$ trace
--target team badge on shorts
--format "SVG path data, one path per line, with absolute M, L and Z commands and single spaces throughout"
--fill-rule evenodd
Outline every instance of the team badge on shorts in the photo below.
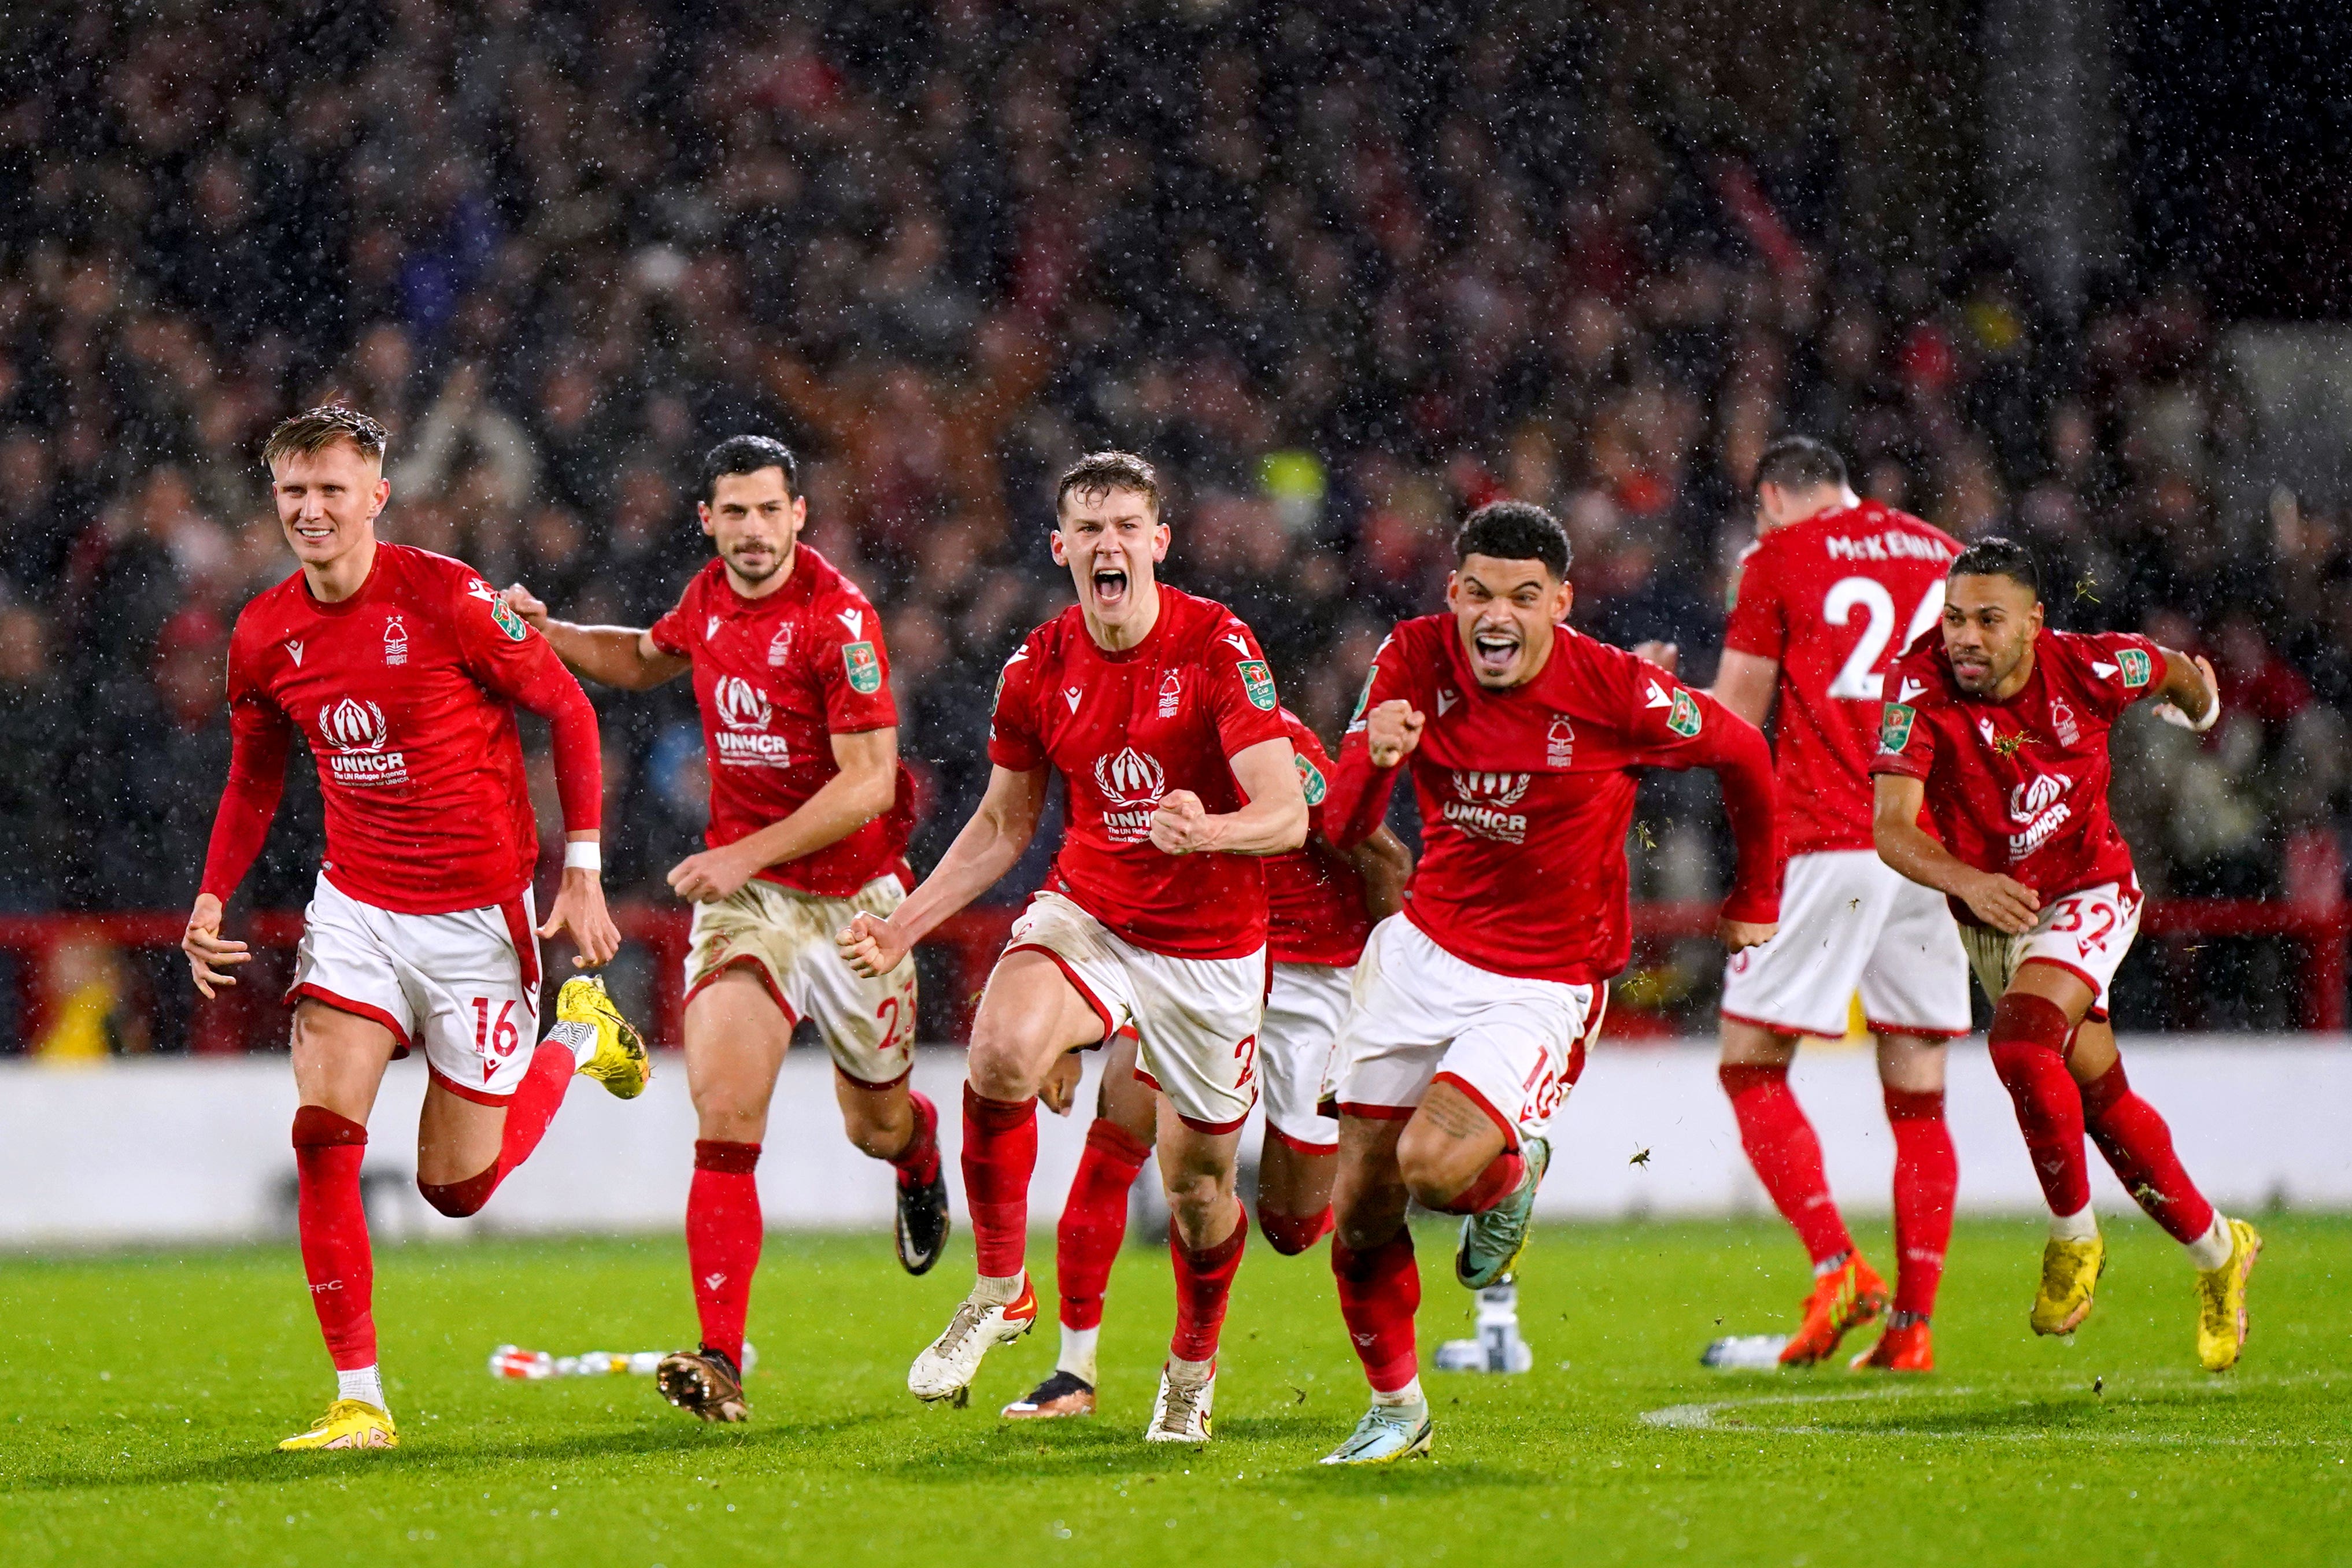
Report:
M 1294 760 L 1299 773 L 1306 802 L 1310 807 L 1318 806 L 1324 802 L 1328 792 L 1328 785 L 1324 776 L 1312 762 L 1304 755 L 1294 752 Z
M 528 626 L 501 597 L 494 597 L 489 600 L 491 616 L 499 630 L 511 640 L 518 642 L 525 640 L 529 634 Z
M 858 641 L 844 645 L 842 651 L 850 688 L 860 695 L 871 695 L 878 690 L 883 680 L 880 663 L 871 641 Z
M 1247 697 L 1254 706 L 1262 710 L 1272 711 L 1276 704 L 1276 689 L 1267 664 L 1262 660 L 1248 659 L 1237 661 L 1237 668 L 1243 679 Z
M 1886 703 L 1883 711 L 1880 742 L 1881 751 L 1887 753 L 1898 753 L 1905 750 L 1911 734 L 1916 715 L 1914 708 L 1899 703 Z
M 2152 673 L 2151 660 L 2144 650 L 2134 648 L 2123 648 L 2117 652 L 2117 664 L 2123 685 L 2128 689 L 2136 689 L 2148 685 Z
M 1673 733 L 1685 738 L 1696 737 L 1702 728 L 1702 716 L 1694 699 L 1687 690 L 1678 689 L 1675 691 L 1666 725 Z

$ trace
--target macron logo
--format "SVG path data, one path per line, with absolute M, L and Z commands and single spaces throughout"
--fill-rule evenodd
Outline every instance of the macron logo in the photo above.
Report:
M 1239 634 L 1229 633 L 1224 636 L 1223 640 L 1231 646 L 1244 658 L 1252 657 L 1252 650 L 1246 638 Z
M 714 637 L 720 622 L 720 617 L 716 615 L 709 615 L 706 619 L 706 628 L 705 637 L 707 642 Z
M 1644 704 L 1645 709 L 1671 708 L 1672 702 L 1670 697 L 1657 682 L 1653 680 L 1648 683 L 1648 690 Z
M 2094 661 L 2092 668 L 2095 675 L 2103 679 L 2111 678 L 2117 672 L 2118 666 L 2104 662 Z
M 1437 707 L 1440 717 L 1445 716 L 1459 700 L 1458 694 L 1449 689 L 1441 689 L 1437 696 Z
M 854 639 L 860 637 L 863 619 L 862 612 L 855 608 L 846 608 L 837 612 L 837 618 L 844 626 L 849 637 Z
M 1070 710 L 1074 714 L 1081 700 L 1082 689 L 1077 687 L 1066 688 L 1065 694 Z
M 302 662 L 304 648 L 304 643 L 299 639 L 289 639 L 286 644 L 289 654 L 296 666 L 299 668 Z
M 1906 677 L 1902 681 L 1896 700 L 1900 704 L 1908 704 L 1916 697 L 1925 692 L 1926 687 L 1916 679 Z

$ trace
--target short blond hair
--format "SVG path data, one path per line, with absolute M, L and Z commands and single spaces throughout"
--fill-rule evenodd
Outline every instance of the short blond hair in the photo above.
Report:
M 341 403 L 329 403 L 302 411 L 281 421 L 272 429 L 262 454 L 265 467 L 273 468 L 281 458 L 294 455 L 314 456 L 339 441 L 351 443 L 364 458 L 380 464 L 387 446 L 387 434 L 383 425 L 369 416 Z
M 1087 455 L 1066 469 L 1056 483 L 1055 508 L 1057 518 L 1065 501 L 1074 492 L 1088 499 L 1121 489 L 1135 491 L 1146 497 L 1155 516 L 1161 510 L 1161 494 L 1158 476 L 1152 465 L 1142 457 L 1123 451 L 1108 450 Z

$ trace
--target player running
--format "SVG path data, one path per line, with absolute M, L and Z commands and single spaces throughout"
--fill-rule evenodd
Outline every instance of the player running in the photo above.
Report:
M 1989 1045 L 1994 1068 L 2011 1094 L 2053 1218 L 2031 1324 L 2038 1334 L 2068 1334 L 2087 1317 L 2105 1257 L 2090 1204 L 2084 1131 L 2147 1214 L 2187 1248 L 2198 1271 L 2200 1361 L 2215 1373 L 2235 1364 L 2247 1332 L 2245 1286 L 2263 1243 L 2251 1226 L 2215 1212 L 2179 1163 L 2165 1121 L 2129 1088 L 2106 1012 L 2109 985 L 2137 932 L 2142 901 L 2129 849 L 2108 814 L 2109 730 L 2126 707 L 2153 697 L 2159 717 L 2202 733 L 2218 720 L 2221 705 L 2210 667 L 2129 633 L 2074 634 L 2045 629 L 2035 564 L 2024 547 L 1998 537 L 1975 543 L 1952 562 L 1939 633 L 1921 637 L 1894 667 L 1876 757 L 1875 844 L 1895 871 L 1948 895 L 1978 982 L 1996 1005 Z M 1918 825 L 1923 803 L 1935 834 Z
M 1871 1033 L 1895 1149 L 1893 1194 L 1898 1278 L 1885 1331 L 1853 1367 L 1932 1371 L 1931 1318 L 1950 1234 L 1958 1165 L 1944 1116 L 1945 1043 L 1969 1031 L 1967 961 L 1944 900 L 1882 863 L 1873 845 L 1871 763 L 1886 667 L 1938 616 L 1956 541 L 1919 519 L 1854 496 L 1837 452 L 1800 435 L 1772 443 L 1755 475 L 1759 540 L 1742 558 L 1713 697 L 1759 729 L 1778 702 L 1776 763 L 1785 868 L 1780 938 L 1728 959 L 1721 1004 L 1719 1073 L 1753 1169 L 1811 1255 L 1815 1282 L 1798 1329 L 1778 1352 L 1780 1365 L 1815 1364 L 1889 1305 L 1885 1281 L 1860 1255 L 1829 1191 L 1817 1137 L 1787 1083 L 1800 1036 L 1843 1037 L 1856 990 Z
M 903 1268 L 920 1276 L 940 1257 L 950 1226 L 933 1104 L 908 1086 L 917 1022 L 913 969 L 878 979 L 854 974 L 834 949 L 832 935 L 856 912 L 889 913 L 912 882 L 903 855 L 912 829 L 912 786 L 897 751 L 897 714 L 877 616 L 864 593 L 799 538 L 807 516 L 793 453 L 774 438 L 739 435 L 715 446 L 702 462 L 698 517 L 718 552 L 651 629 L 578 626 L 557 620 L 520 584 L 506 598 L 576 671 L 609 685 L 645 690 L 690 670 L 706 740 L 712 797 L 705 849 L 673 867 L 667 880 L 694 909 L 685 982 L 684 1045 L 698 1131 L 686 1221 L 689 1270 L 701 1331 L 698 1349 L 667 1357 L 656 1376 L 666 1398 L 709 1422 L 740 1422 L 749 1415 L 741 1385 L 743 1330 L 764 1230 L 754 1173 L 776 1080 L 797 1020 L 814 1019 L 835 1062 L 836 1097 L 851 1142 L 897 1173 L 896 1246 Z
M 248 604 L 233 628 L 227 676 L 234 751 L 184 944 L 197 988 L 209 999 L 251 955 L 246 944 L 220 937 L 221 911 L 263 845 L 280 795 L 289 743 L 299 730 L 316 760 L 325 807 L 326 849 L 290 985 L 299 1234 L 311 1298 L 338 1378 L 338 1396 L 310 1431 L 281 1442 L 284 1450 L 396 1447 L 380 1373 L 372 1309 L 373 1261 L 360 1182 L 368 1117 L 387 1064 L 421 1043 L 430 1070 L 417 1131 L 417 1184 L 426 1201 L 444 1215 L 471 1215 L 540 1143 L 576 1068 L 625 1100 L 641 1092 L 650 1070 L 646 1053 L 593 979 L 572 979 L 561 989 L 557 1024 L 541 1042 L 538 938 L 570 931 L 583 968 L 609 962 L 620 942 L 599 885 L 601 764 L 595 711 L 549 647 L 463 563 L 376 539 L 375 521 L 388 498 L 383 426 L 357 411 L 330 404 L 281 422 L 264 448 L 278 516 L 301 570 Z M 538 845 L 513 709 L 548 718 L 568 843 L 561 889 L 547 921 L 534 929 L 530 882 Z
M 1413 1341 L 1421 1283 L 1404 1214 L 1408 1200 L 1465 1217 L 1455 1258 L 1456 1278 L 1476 1290 L 1509 1275 L 1525 1246 L 1530 1210 L 1550 1154 L 1544 1128 L 1580 1073 L 1603 1013 L 1603 984 L 1631 956 L 1626 839 L 1641 767 L 1717 770 L 1737 847 L 1737 868 L 1717 934 L 1735 952 L 1769 939 L 1777 911 L 1771 755 L 1756 729 L 1650 663 L 1570 629 L 1569 541 L 1556 520 L 1534 504 L 1500 500 L 1475 510 L 1458 532 L 1446 614 L 1402 622 L 1380 649 L 1343 746 L 1329 810 L 1338 845 L 1350 845 L 1383 817 L 1400 763 L 1411 757 L 1425 845 L 1397 915 L 1381 921 L 1369 937 L 1332 1063 L 1340 1128 L 1332 1261 L 1343 1316 L 1373 1391 L 1370 1413 L 1324 1463 L 1377 1463 L 1429 1452 L 1432 1429 Z
M 992 973 L 973 1025 L 964 1099 L 963 1168 L 980 1278 L 942 1333 L 913 1361 L 908 1386 L 921 1400 L 962 1405 L 985 1352 L 1034 1327 L 1037 1304 L 1024 1266 L 1028 1189 L 1036 1153 L 1036 1097 L 1063 1057 L 1132 1027 L 1140 1038 L 1135 1074 L 1160 1093 L 1158 1153 L 1171 1215 L 1178 1321 L 1145 1439 L 1199 1443 L 1210 1438 L 1218 1336 L 1248 1228 L 1233 1184 L 1239 1131 L 1256 1096 L 1258 1031 L 1267 980 L 1265 881 L 1258 859 L 1300 847 L 1308 814 L 1270 674 L 1249 629 L 1222 605 L 1157 584 L 1154 572 L 1171 542 L 1154 470 L 1139 457 L 1107 452 L 1083 458 L 1060 478 L 1052 552 L 1075 580 L 1078 603 L 1031 634 L 1007 662 L 998 685 L 986 795 L 935 870 L 894 914 L 861 913 L 839 934 L 842 948 L 861 973 L 888 974 L 925 934 L 1009 871 L 1034 834 L 1053 773 L 1065 783 L 1063 847 Z
M 1354 966 L 1374 921 L 1396 911 L 1412 858 L 1402 843 L 1383 826 L 1343 856 L 1324 837 L 1323 812 L 1334 765 L 1314 732 L 1286 708 L 1279 710 L 1294 752 L 1309 812 L 1309 839 L 1299 850 L 1265 858 L 1272 978 L 1260 1030 L 1257 1061 L 1266 1110 L 1258 1177 L 1258 1223 L 1269 1245 L 1286 1257 L 1303 1253 L 1328 1230 L 1338 1123 L 1318 1112 L 1318 1097 L 1333 1042 L 1349 1000 Z M 1097 1111 L 1057 1227 L 1055 1263 L 1061 1343 L 1055 1369 L 1031 1394 L 1004 1407 L 1005 1418 L 1049 1418 L 1094 1415 L 1097 1390 L 1097 1348 L 1108 1276 L 1126 1235 L 1129 1190 L 1156 1138 L 1156 1095 L 1135 1077 L 1136 1037 L 1124 1030 L 1112 1040 L 1099 1085 Z

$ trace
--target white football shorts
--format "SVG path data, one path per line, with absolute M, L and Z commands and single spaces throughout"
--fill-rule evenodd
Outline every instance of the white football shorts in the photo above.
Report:
M 1354 967 L 1276 962 L 1265 1007 L 1258 1058 L 1268 1129 L 1284 1142 L 1307 1153 L 1329 1152 L 1338 1147 L 1337 1120 L 1318 1114 L 1318 1100 L 1351 999 Z
M 887 1089 L 910 1072 L 917 1028 L 917 983 L 914 963 L 907 962 L 881 978 L 863 979 L 842 957 L 835 936 L 860 911 L 886 918 L 901 904 L 908 889 L 896 871 L 874 879 L 850 898 L 824 898 L 756 878 L 725 899 L 695 905 L 685 971 L 687 1002 L 733 964 L 749 966 L 792 1025 L 805 1017 L 814 1021 L 838 1072 L 861 1085 Z
M 1433 1081 L 1443 1078 L 1482 1107 L 1515 1149 L 1520 1137 L 1541 1133 L 1580 1075 L 1606 1009 L 1603 988 L 1504 975 L 1475 966 L 1445 951 L 1401 913 L 1374 927 L 1355 971 L 1351 1005 L 1332 1056 L 1332 1095 L 1342 1116 L 1401 1120 L 1409 1118 Z
M 1852 997 L 1859 991 L 1866 1025 L 1873 1032 L 1951 1038 L 1969 1032 L 1969 962 L 1944 896 L 1905 879 L 1868 849 L 1797 855 L 1788 860 L 1778 931 L 1769 942 L 1730 956 L 1726 967 L 1720 1008 L 1726 1018 L 1781 1032 L 1836 1038 L 1845 1036 Z
M 530 889 L 503 904 L 433 916 L 398 913 L 370 905 L 341 890 L 321 872 L 307 910 L 288 1002 L 307 998 L 383 1025 L 393 1033 L 396 1057 L 405 1057 L 421 1037 L 430 1074 L 453 1093 L 480 1103 L 503 1104 L 518 1087 L 539 1041 L 540 963 Z
M 2102 1022 L 2107 1017 L 2109 991 L 2115 974 L 2136 938 L 2144 898 L 2137 885 L 2110 882 L 2067 894 L 2043 908 L 2032 931 L 2015 936 L 1969 924 L 1958 928 L 1978 981 L 1989 998 L 1997 1002 L 2024 963 L 2040 962 L 2054 963 L 2080 977 L 2095 993 L 2089 1017 Z
M 1004 952 L 1034 950 L 1051 958 L 1101 1019 L 1105 1040 L 1131 1025 L 1139 1039 L 1136 1076 L 1164 1095 L 1186 1124 L 1206 1133 L 1238 1131 L 1257 1099 L 1259 1029 L 1269 979 L 1265 951 L 1233 959 L 1191 959 L 1153 952 L 1125 941 L 1069 898 L 1041 890 L 1013 927 Z

